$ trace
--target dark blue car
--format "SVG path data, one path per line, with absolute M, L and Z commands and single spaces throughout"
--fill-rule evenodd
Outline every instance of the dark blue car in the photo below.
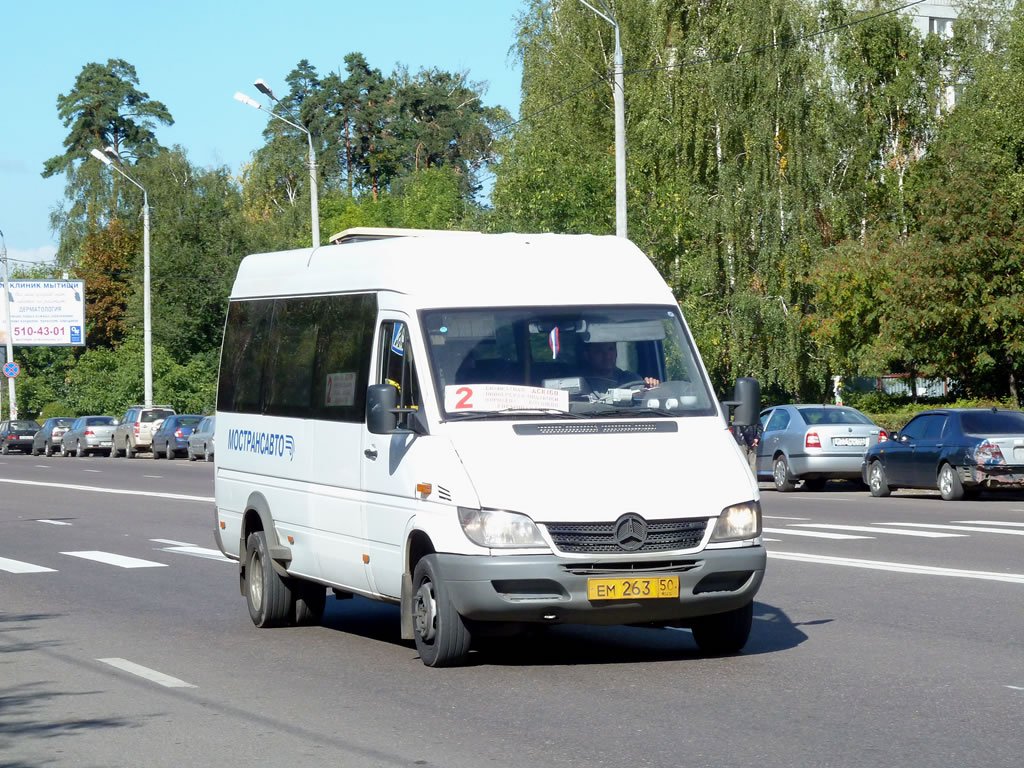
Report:
M 162 422 L 152 436 L 152 456 L 155 460 L 162 455 L 169 459 L 185 453 L 188 445 L 188 438 L 196 426 L 202 419 L 202 415 L 190 414 L 173 414 L 165 417 Z
M 925 411 L 916 416 L 888 441 L 871 446 L 863 457 L 862 478 L 869 487 L 873 496 L 887 496 L 895 488 L 938 489 L 945 500 L 956 500 L 975 495 L 983 488 L 1016 488 L 1024 490 L 1024 412 L 1018 410 L 949 408 Z

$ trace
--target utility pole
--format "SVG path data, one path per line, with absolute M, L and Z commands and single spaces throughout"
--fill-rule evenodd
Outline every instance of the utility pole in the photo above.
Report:
M 9 289 L 9 274 L 7 252 L 4 236 L 0 230 L 0 258 L 3 262 L 3 298 L 6 339 L 6 362 L 13 362 L 13 329 L 11 325 L 9 300 L 10 296 Z M 14 376 L 7 376 L 9 396 L 9 418 L 12 420 L 17 418 L 17 409 Z
M 616 236 L 627 238 L 626 185 L 626 166 L 624 112 L 624 77 L 623 56 L 620 40 L 620 29 L 618 23 L 611 17 L 609 8 L 600 0 L 595 0 L 605 9 L 606 13 L 600 11 L 585 0 L 578 0 L 585 6 L 614 27 L 615 43 L 613 66 L 613 90 L 615 125 L 616 189 Z

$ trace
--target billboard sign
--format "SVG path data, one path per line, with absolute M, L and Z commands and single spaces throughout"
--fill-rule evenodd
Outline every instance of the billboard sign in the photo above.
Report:
M 13 332 L 11 340 L 14 345 L 29 346 L 85 346 L 85 308 L 84 281 L 68 280 L 14 280 L 9 282 L 10 326 Z M 0 344 L 7 344 L 7 330 L 0 316 Z

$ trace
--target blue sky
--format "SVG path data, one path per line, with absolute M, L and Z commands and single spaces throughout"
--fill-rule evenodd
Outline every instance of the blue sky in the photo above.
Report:
M 56 96 L 69 92 L 83 65 L 119 57 L 136 66 L 140 89 L 167 106 L 176 124 L 156 129 L 163 145 L 182 144 L 196 165 L 228 165 L 235 173 L 261 143 L 266 116 L 232 99 L 236 90 L 260 97 L 251 83 L 263 77 L 278 94 L 286 91 L 285 77 L 300 59 L 307 58 L 321 73 L 342 70 L 345 54 L 360 50 L 371 65 L 389 74 L 399 62 L 414 72 L 430 65 L 451 71 L 468 71 L 471 80 L 489 82 L 484 101 L 518 114 L 521 72 L 509 52 L 522 0 L 343 0 L 290 3 L 179 0 L 106 6 L 77 2 L 43 1 L 6 4 L 0 60 L 0 224 L 11 260 L 49 260 L 57 243 L 49 228 L 49 212 L 63 196 L 64 177 L 41 178 L 44 160 L 61 153 L 68 130 L 57 115 Z

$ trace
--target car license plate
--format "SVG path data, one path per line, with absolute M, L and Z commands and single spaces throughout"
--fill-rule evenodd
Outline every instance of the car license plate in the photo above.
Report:
M 588 578 L 588 600 L 612 600 L 662 598 L 677 598 L 679 594 L 679 585 L 678 576 L 668 577 L 610 578 Z
M 831 440 L 834 446 L 867 446 L 867 438 L 861 437 L 835 437 Z

